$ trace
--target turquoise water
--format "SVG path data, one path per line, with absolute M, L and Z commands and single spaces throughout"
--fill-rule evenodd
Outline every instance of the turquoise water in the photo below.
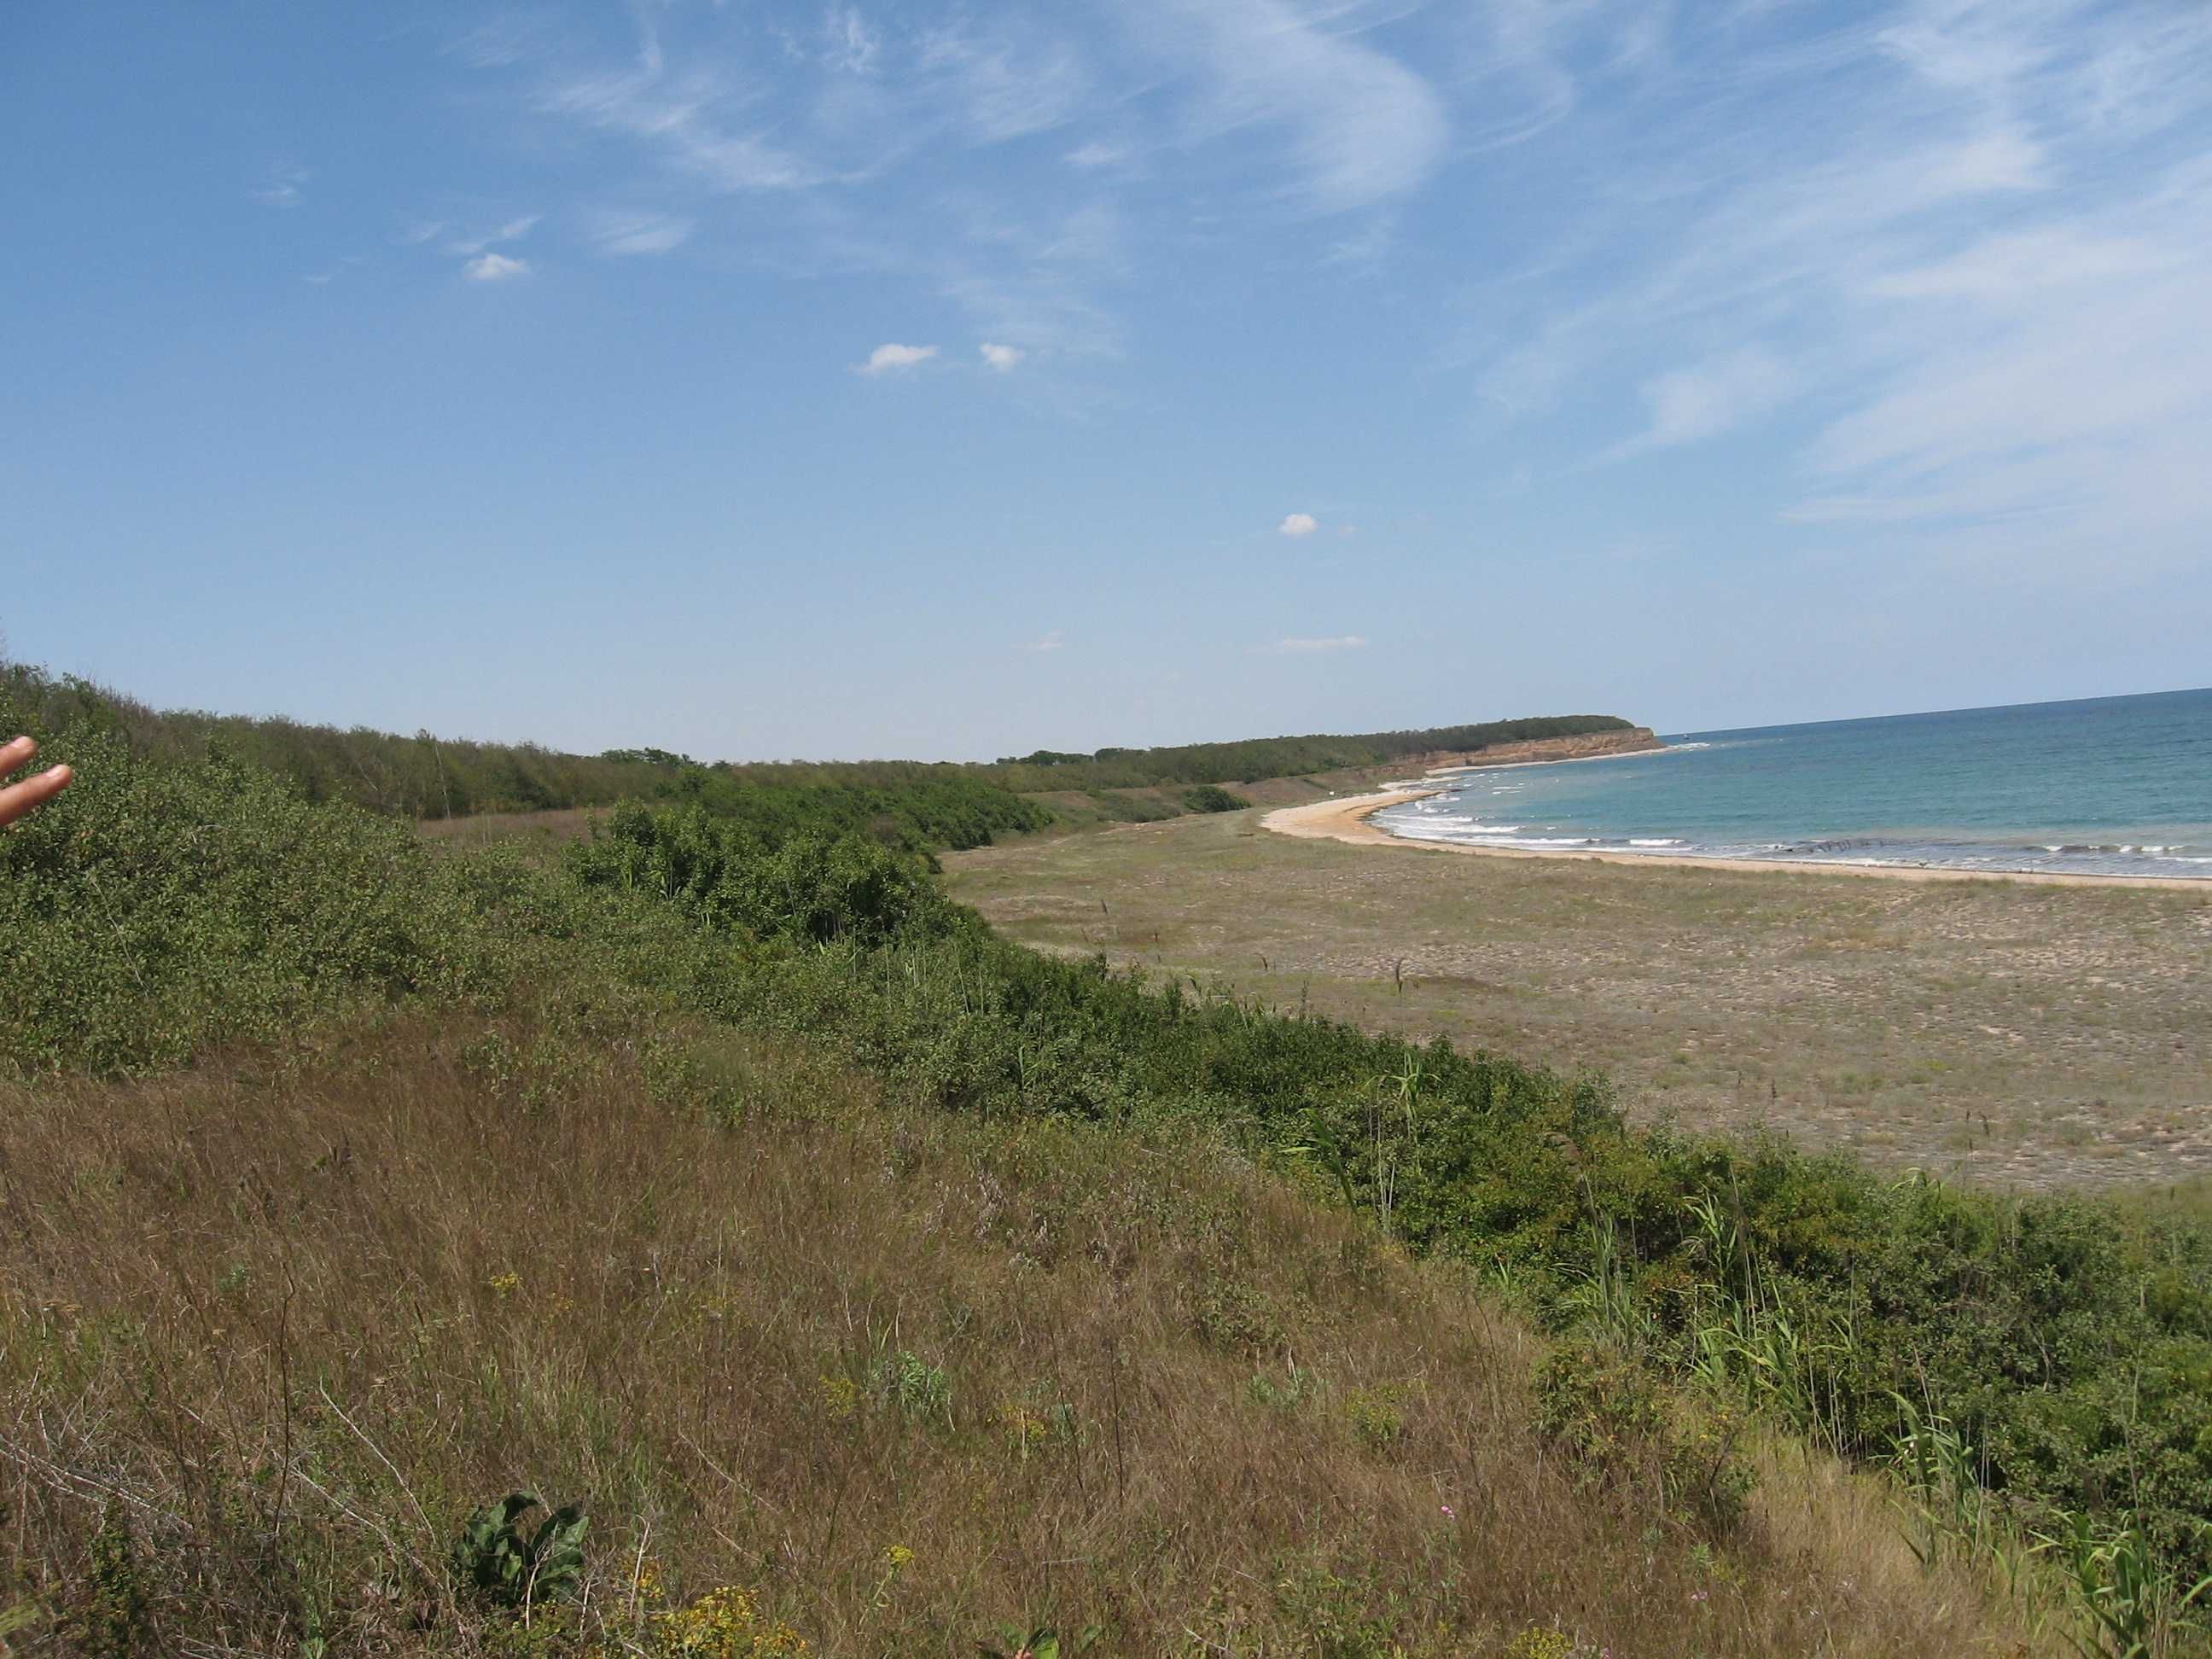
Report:
M 1450 778 L 1447 793 L 1383 811 L 1373 821 L 1399 836 L 1544 850 L 1582 849 L 1799 861 L 2212 878 L 2212 689 L 1673 736 L 1665 751 L 1593 761 L 1482 769 Z

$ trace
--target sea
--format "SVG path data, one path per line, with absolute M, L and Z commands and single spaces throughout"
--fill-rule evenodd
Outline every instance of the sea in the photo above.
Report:
M 2212 878 L 2212 689 L 2181 691 L 1670 735 L 1662 750 L 1583 761 L 1481 769 L 1442 778 L 1445 793 L 1378 812 L 1375 825 L 1401 837 L 1547 851 L 1594 849 L 1629 854 L 1990 871 Z

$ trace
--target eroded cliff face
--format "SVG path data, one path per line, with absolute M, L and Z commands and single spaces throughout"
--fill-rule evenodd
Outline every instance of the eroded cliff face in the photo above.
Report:
M 1646 751 L 1665 747 L 1651 729 L 1640 726 L 1630 729 L 1498 744 L 1461 754 L 1445 754 L 1430 757 L 1425 763 L 1431 769 L 1575 759 Z

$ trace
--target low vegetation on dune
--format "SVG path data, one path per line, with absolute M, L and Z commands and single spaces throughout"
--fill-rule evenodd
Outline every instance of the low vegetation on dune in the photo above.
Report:
M 573 810 L 635 799 L 708 805 L 717 815 L 747 825 L 761 842 L 778 841 L 802 828 L 860 833 L 915 850 L 981 847 L 1002 833 L 1037 830 L 1052 821 L 1048 809 L 1018 799 L 983 768 L 913 763 L 702 764 L 678 753 L 652 748 L 611 750 L 596 757 L 560 753 L 533 744 L 471 743 L 418 732 L 414 736 L 191 711 L 160 711 L 76 679 L 0 660 L 0 702 L 19 711 L 19 724 L 48 729 L 98 730 L 134 756 L 173 763 L 215 760 L 250 767 L 285 780 L 302 803 L 347 802 L 384 816 L 445 822 L 482 815 Z
M 381 814 L 412 817 L 447 817 L 486 811 L 528 811 L 609 804 L 629 796 L 651 795 L 680 772 L 685 757 L 657 750 L 632 750 L 597 757 L 564 754 L 531 744 L 487 744 L 313 725 L 285 719 L 222 715 L 195 710 L 161 710 L 75 678 L 52 676 L 31 665 L 0 661 L 0 699 L 33 717 L 18 722 L 56 728 L 94 723 L 112 732 L 138 754 L 175 762 L 219 756 L 253 764 L 289 780 L 304 800 L 343 800 Z
M 1632 1128 L 1601 1081 L 1385 1036 L 1020 948 L 945 898 L 926 856 L 823 813 L 764 825 L 701 799 L 625 809 L 569 848 L 437 848 L 234 760 L 147 754 L 93 708 L 45 734 L 81 784 L 0 842 L 0 1104 L 13 1126 L 0 1173 L 0 1459 L 9 1469 L 0 1611 L 15 1643 L 48 1652 L 1009 1653 L 1668 1655 L 2181 1650 L 2212 1463 L 2212 1243 L 2183 1220 L 1879 1180 L 1847 1161 Z
M 1323 772 L 1510 742 L 1633 728 L 1613 716 L 1546 717 L 1361 736 L 1284 738 L 1166 748 L 1103 750 L 1095 756 L 1045 751 L 992 765 L 902 761 L 710 763 L 653 746 L 611 750 L 593 757 L 564 753 L 534 744 L 487 743 L 388 732 L 189 710 L 159 710 L 78 679 L 0 659 L 0 699 L 24 712 L 22 723 L 48 729 L 97 725 L 140 756 L 173 763 L 215 758 L 248 764 L 287 779 L 304 802 L 344 801 L 382 815 L 434 821 L 608 806 L 626 799 L 699 803 L 774 840 L 805 829 L 856 832 L 916 850 L 981 847 L 1000 835 L 1039 830 L 1054 819 L 1048 807 L 1016 796 L 1051 792 L 1168 788 L 1152 817 L 1171 814 L 1184 787 Z
M 1182 804 L 1187 811 L 1195 813 L 1213 813 L 1238 811 L 1251 807 L 1252 801 L 1217 785 L 1206 784 L 1185 791 L 1182 798 Z

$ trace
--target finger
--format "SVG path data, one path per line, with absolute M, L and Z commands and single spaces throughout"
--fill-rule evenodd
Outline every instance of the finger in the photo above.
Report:
M 36 754 L 37 745 L 28 736 L 19 736 L 0 747 L 0 776 L 4 776 L 28 763 Z
M 0 826 L 5 826 L 60 793 L 70 782 L 74 773 L 66 766 L 56 766 L 40 775 L 0 790 Z

